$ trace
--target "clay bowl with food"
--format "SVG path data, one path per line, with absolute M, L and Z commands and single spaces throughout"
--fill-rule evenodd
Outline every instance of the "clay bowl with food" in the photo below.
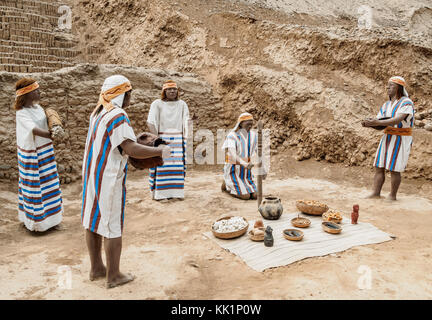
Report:
M 263 227 L 257 227 L 259 228 L 255 228 L 249 231 L 248 234 L 250 240 L 259 242 L 260 241 L 264 241 L 265 233 L 265 228 Z
M 329 209 L 327 205 L 321 202 L 313 200 L 298 200 L 297 199 L 296 204 L 297 209 L 303 213 L 311 215 L 317 215 L 317 216 L 321 215 Z
M 343 228 L 339 225 L 333 222 L 323 222 L 322 225 L 323 230 L 328 233 L 334 234 L 338 234 L 341 233 L 342 229 Z
M 323 221 L 332 222 L 339 224 L 342 222 L 343 218 L 343 216 L 341 212 L 334 210 L 331 209 L 327 211 L 322 215 Z
M 302 240 L 304 235 L 302 231 L 295 229 L 286 229 L 284 230 L 283 231 L 283 235 L 285 238 L 285 239 L 293 241 L 298 241 Z
M 295 227 L 302 228 L 306 228 L 310 226 L 311 222 L 309 219 L 301 217 L 296 217 L 291 220 L 292 225 Z
M 249 225 L 248 221 L 244 217 L 236 216 L 224 216 L 215 221 L 212 225 L 212 231 L 214 236 L 221 239 L 233 239 L 239 237 L 243 235 L 247 232 Z

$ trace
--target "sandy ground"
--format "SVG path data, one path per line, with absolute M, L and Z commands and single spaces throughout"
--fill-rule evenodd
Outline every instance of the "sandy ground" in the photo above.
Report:
M 296 212 L 294 200 L 307 198 L 326 201 L 330 207 L 343 210 L 348 218 L 354 203 L 360 204 L 360 220 L 370 223 L 396 237 L 394 241 L 358 247 L 336 254 L 302 260 L 287 266 L 267 270 L 261 273 L 252 270 L 238 257 L 224 250 L 203 235 L 217 217 L 225 213 L 238 214 L 252 220 L 260 217 L 255 202 L 234 199 L 220 191 L 220 169 L 208 168 L 191 170 L 186 180 L 186 200 L 163 203 L 152 201 L 147 186 L 147 177 L 140 172 L 132 172 L 128 178 L 127 212 L 121 265 L 124 272 L 133 272 L 137 277 L 136 281 L 124 286 L 107 290 L 103 279 L 92 282 L 88 280 L 89 264 L 83 229 L 80 223 L 80 199 L 81 185 L 77 183 L 63 186 L 65 212 L 63 230 L 36 234 L 29 232 L 17 221 L 16 208 L 17 204 L 15 186 L 0 184 L 1 211 L 0 222 L 0 299 L 277 299 L 432 299 L 432 276 L 430 269 L 432 250 L 432 236 L 430 232 L 432 221 L 432 199 L 425 197 L 431 194 L 431 184 L 417 181 L 403 181 L 398 202 L 363 199 L 368 193 L 372 172 L 358 168 L 350 168 L 313 162 L 297 162 L 287 159 L 285 169 L 274 170 L 265 183 L 263 192 L 281 197 L 285 212 Z M 360 265 L 371 269 L 371 289 L 359 289 L 358 282 L 362 274 L 358 273 Z M 71 282 L 61 280 L 68 271 L 71 275 Z M 388 181 L 384 190 L 388 192 Z

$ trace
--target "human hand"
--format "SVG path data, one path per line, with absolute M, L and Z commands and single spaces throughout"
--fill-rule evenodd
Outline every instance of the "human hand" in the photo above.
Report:
M 369 119 L 366 119 L 361 122 L 363 127 L 371 127 L 379 125 L 378 120 L 374 119 L 367 118 Z

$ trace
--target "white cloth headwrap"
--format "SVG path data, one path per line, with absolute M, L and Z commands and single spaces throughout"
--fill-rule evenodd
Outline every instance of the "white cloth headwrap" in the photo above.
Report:
M 127 78 L 121 75 L 114 75 L 105 79 L 104 83 L 101 90 L 103 92 L 107 90 L 122 84 L 129 81 Z M 121 108 L 123 104 L 124 97 L 124 93 L 112 99 L 111 101 L 114 106 Z
M 236 124 L 236 125 L 232 131 L 237 131 L 241 122 L 240 119 L 247 116 L 253 117 L 252 114 L 245 112 L 246 113 L 242 113 L 239 117 L 238 119 L 239 119 Z
M 252 114 L 245 112 L 246 113 L 242 113 L 239 117 L 235 127 L 229 133 L 237 131 L 239 127 L 241 122 L 245 121 L 246 120 L 241 120 L 242 118 L 247 117 L 253 117 Z M 225 141 L 222 147 L 222 149 L 224 149 L 228 147 L 227 139 L 225 139 Z

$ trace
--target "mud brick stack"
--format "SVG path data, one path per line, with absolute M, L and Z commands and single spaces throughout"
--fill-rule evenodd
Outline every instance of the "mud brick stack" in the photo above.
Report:
M 63 13 L 58 10 L 62 3 L 57 1 L 51 0 L 40 1 L 32 0 L 0 0 L 0 71 L 4 71 L 24 73 L 39 72 L 48 72 L 75 65 L 74 58 L 79 55 L 79 51 L 75 49 L 77 42 L 68 29 L 60 30 L 59 25 Z

